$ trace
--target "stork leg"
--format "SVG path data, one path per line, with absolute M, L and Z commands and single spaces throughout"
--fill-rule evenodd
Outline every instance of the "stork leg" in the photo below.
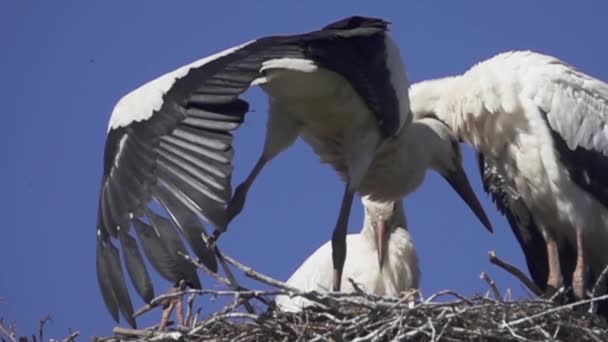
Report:
M 349 189 L 349 183 L 347 183 L 345 189 L 339 214 L 332 236 L 332 258 L 334 270 L 333 277 L 333 291 L 340 291 L 342 274 L 346 256 L 346 239 L 348 223 L 354 194 L 354 191 Z
M 167 300 L 162 307 L 161 319 L 159 325 L 159 330 L 162 331 L 164 330 L 168 322 L 170 315 L 174 309 L 176 313 L 176 318 L 178 326 L 184 326 L 183 301 L 183 294 Z M 185 289 L 185 283 L 181 280 L 180 284 L 169 289 L 168 294 L 183 292 Z
M 162 331 L 165 329 L 172 311 L 173 311 L 175 304 L 173 299 L 165 303 L 162 308 L 163 308 L 161 315 L 161 319 L 159 325 L 159 330 Z
M 346 183 L 339 215 L 332 236 L 332 258 L 334 270 L 333 279 L 333 291 L 340 291 L 342 274 L 346 256 L 346 241 L 347 229 L 354 193 L 358 188 L 372 163 L 381 141 L 380 131 L 375 129 L 367 129 L 358 133 L 350 146 L 350 151 L 347 158 L 348 180 Z
M 559 258 L 559 254 L 557 241 L 547 233 L 546 237 L 547 253 L 548 259 L 549 273 L 547 283 L 547 292 L 553 292 L 557 290 L 562 286 L 563 282 L 563 277 L 561 272 L 561 268 Z
M 268 161 L 265 155 L 261 155 L 254 167 L 249 174 L 245 181 L 242 182 L 236 189 L 233 197 L 227 208 L 228 218 L 228 223 L 241 212 L 244 206 L 246 200 L 247 194 L 251 186 L 261 171 Z
M 581 229 L 577 229 L 576 234 L 577 255 L 576 264 L 572 279 L 572 285 L 574 293 L 577 299 L 584 299 L 586 290 L 585 271 L 586 268 L 585 261 L 583 245 L 583 233 Z

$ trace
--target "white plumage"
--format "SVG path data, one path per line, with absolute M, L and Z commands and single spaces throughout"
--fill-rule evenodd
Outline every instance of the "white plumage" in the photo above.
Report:
M 367 292 L 385 296 L 400 296 L 405 290 L 418 288 L 419 284 L 420 274 L 416 252 L 408 231 L 401 201 L 393 202 L 375 202 L 365 198 L 362 200 L 364 207 L 364 225 L 360 233 L 347 235 L 347 241 L 349 252 L 345 262 L 341 292 L 353 292 L 354 288 L 348 279 L 351 278 L 359 287 Z M 331 243 L 328 241 L 307 258 L 288 280 L 287 284 L 305 291 L 330 291 L 332 286 L 332 264 Z M 296 312 L 312 303 L 301 297 L 277 296 L 276 302 L 281 310 Z M 386 242 L 384 262 L 382 268 L 379 264 L 378 256 L 379 250 L 377 245 L 378 221 L 386 221 Z
M 500 54 L 476 65 L 462 75 L 418 83 L 412 86 L 410 94 L 411 106 L 415 117 L 435 115 L 447 123 L 458 136 L 478 151 L 486 188 L 506 215 L 526 254 L 528 265 L 536 283 L 543 288 L 561 286 L 564 277 L 569 278 L 572 273 L 575 293 L 578 297 L 584 296 L 586 279 L 597 277 L 608 261 L 608 254 L 605 250 L 608 242 L 608 85 L 583 73 L 555 58 L 528 51 L 518 51 Z M 543 238 L 547 243 L 538 244 Z

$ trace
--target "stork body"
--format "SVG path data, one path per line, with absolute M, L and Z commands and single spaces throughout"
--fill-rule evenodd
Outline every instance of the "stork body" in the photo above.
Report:
M 144 85 L 122 98 L 115 107 L 108 127 L 98 213 L 97 266 L 98 280 L 106 305 L 116 321 L 120 310 L 131 325 L 135 325 L 132 306 L 122 271 L 119 252 L 113 241 L 120 243 L 127 271 L 139 295 L 148 303 L 153 297 L 152 286 L 137 241 L 154 268 L 165 278 L 175 284 L 184 279 L 189 286 L 200 287 L 196 270 L 178 254 L 186 252 L 182 237 L 187 240 L 199 259 L 213 270 L 217 269 L 213 252 L 200 237 L 204 232 L 199 216 L 214 225 L 217 232 L 224 231 L 240 200 L 242 205 L 246 191 L 237 191 L 227 211 L 226 206 L 231 198 L 232 130 L 238 128 L 249 105 L 237 97 L 254 83 L 263 86 L 271 99 L 271 117 L 266 148 L 271 158 L 290 145 L 302 130 L 323 138 L 333 133 L 344 143 L 348 185 L 333 239 L 336 274 L 338 280 L 346 251 L 345 241 L 347 220 L 354 189 L 367 169 L 379 145 L 399 131 L 409 114 L 407 99 L 407 80 L 396 48 L 386 33 L 387 23 L 381 19 L 352 17 L 329 25 L 320 30 L 298 35 L 267 37 L 252 41 L 183 66 Z M 159 203 L 165 213 L 152 211 L 148 205 L 152 201 Z M 265 163 L 260 161 L 252 173 L 252 181 Z
M 263 76 L 252 82 L 261 86 L 269 96 L 270 110 L 263 153 L 245 181 L 236 189 L 234 197 L 228 208 L 228 220 L 232 220 L 243 209 L 248 191 L 264 166 L 281 152 L 290 146 L 300 136 L 311 145 L 317 154 L 324 158 L 337 170 L 346 183 L 338 217 L 333 232 L 332 240 L 334 257 L 334 290 L 339 290 L 342 269 L 346 255 L 346 237 L 348 221 L 353 197 L 380 147 L 401 131 L 403 126 L 411 119 L 407 91 L 409 85 L 398 50 L 391 38 L 380 29 L 386 30 L 386 22 L 375 22 L 376 33 L 365 38 L 357 37 L 348 45 L 332 42 L 323 47 L 328 50 L 317 56 L 313 51 L 310 58 L 319 58 L 315 61 L 298 58 L 281 58 L 265 62 L 261 69 Z M 364 68 L 366 74 L 361 74 L 359 68 Z
M 489 223 L 462 170 L 460 152 L 454 136 L 444 124 L 435 119 L 421 120 L 422 125 L 412 124 L 407 93 L 408 83 L 397 49 L 387 34 L 387 23 L 381 19 L 353 17 L 331 24 L 320 30 L 298 35 L 263 37 L 188 64 L 147 83 L 123 97 L 114 108 L 108 129 L 99 202 L 97 229 L 97 266 L 98 280 L 106 306 L 117 321 L 120 312 L 134 325 L 132 305 L 115 243 L 119 243 L 127 272 L 138 294 L 148 303 L 153 297 L 153 289 L 139 247 L 162 277 L 175 284 L 183 280 L 191 287 L 201 287 L 195 268 L 178 254 L 186 252 L 182 238 L 186 240 L 199 259 L 213 271 L 217 269 L 213 248 L 203 242 L 200 235 L 207 234 L 199 218 L 209 221 L 216 229 L 210 240 L 214 240 L 243 207 L 248 190 L 266 163 L 292 144 L 300 136 L 311 145 L 323 160 L 333 166 L 346 183 L 341 207 L 332 237 L 332 248 L 334 267 L 334 289 L 339 289 L 346 250 L 347 223 L 354 192 L 358 190 L 374 199 L 398 200 L 419 184 L 426 169 L 430 167 L 442 174 L 467 202 L 488 228 Z M 232 132 L 242 123 L 249 104 L 238 97 L 252 85 L 260 85 L 269 96 L 270 112 L 263 154 L 247 178 L 231 195 L 232 156 Z M 160 204 L 161 212 L 150 210 L 151 201 Z M 425 140 L 421 143 L 408 140 L 410 135 Z M 413 159 L 408 154 L 415 150 L 418 157 Z
M 524 251 L 530 271 L 536 283 L 542 288 L 559 288 L 565 280 L 572 282 L 576 297 L 584 297 L 587 281 L 596 278 L 608 262 L 608 254 L 605 249 L 608 242 L 608 95 L 608 85 L 581 72 L 555 58 L 527 51 L 500 54 L 473 67 L 463 75 L 418 83 L 412 87 L 410 95 L 413 113 L 418 117 L 433 115 L 444 121 L 458 136 L 477 150 L 485 187 L 508 220 Z
M 341 292 L 354 292 L 353 284 L 347 279 L 352 279 L 360 288 L 367 292 L 384 296 L 400 296 L 405 290 L 418 288 L 419 284 L 420 274 L 416 252 L 408 231 L 401 201 L 393 202 L 376 202 L 364 198 L 364 225 L 360 233 L 347 235 L 347 242 L 349 251 L 344 268 Z M 331 287 L 332 261 L 331 245 L 328 241 L 307 258 L 288 280 L 287 284 L 305 291 L 329 291 Z M 277 296 L 276 302 L 280 310 L 298 312 L 304 307 L 311 305 L 310 301 L 300 297 Z M 383 238 L 386 233 L 386 247 L 379 248 L 379 237 Z M 383 263 L 378 262 L 380 254 L 384 254 Z M 377 231 L 379 227 L 386 228 L 386 232 Z
M 373 124 L 372 117 L 368 114 L 353 115 L 353 119 L 336 123 L 331 121 L 327 126 L 322 125 L 322 119 L 311 128 L 307 126 L 298 126 L 296 119 L 285 125 L 289 111 L 276 112 L 272 109 L 283 108 L 272 104 L 271 109 L 264 151 L 255 167 L 244 183 L 239 186 L 235 193 L 235 202 L 238 202 L 238 210 L 230 212 L 234 216 L 242 208 L 246 194 L 255 179 L 264 165 L 285 148 L 289 146 L 299 135 L 310 145 L 322 162 L 330 165 L 347 184 L 335 232 L 346 235 L 347 221 L 353 194 L 357 192 L 378 201 L 396 201 L 414 191 L 420 186 L 429 167 L 439 173 L 463 199 L 487 229 L 491 231 L 491 225 L 471 187 L 462 167 L 462 160 L 457 139 L 444 123 L 432 118 L 424 118 L 407 123 L 393 138 L 384 141 L 378 148 L 370 149 L 377 136 Z M 332 242 L 340 245 L 331 249 L 333 253 L 346 249 L 344 238 L 334 234 Z M 340 288 L 341 278 L 338 271 L 334 276 L 334 291 Z M 351 166 L 367 164 L 364 174 Z M 343 262 L 346 252 L 342 255 L 334 255 L 334 261 Z M 278 138 L 289 144 L 277 144 Z M 293 133 L 287 140 L 287 132 Z M 281 145 L 282 149 L 274 148 Z

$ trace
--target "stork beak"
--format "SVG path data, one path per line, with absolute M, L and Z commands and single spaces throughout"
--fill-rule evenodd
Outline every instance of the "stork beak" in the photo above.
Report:
M 451 172 L 444 176 L 445 179 L 460 196 L 470 208 L 488 231 L 493 232 L 492 226 L 487 216 L 474 192 L 466 175 L 463 169 L 459 168 L 456 170 Z
M 377 222 L 375 229 L 376 244 L 377 248 L 378 256 L 379 267 L 382 272 L 385 255 L 385 246 L 387 239 L 387 234 L 388 232 L 386 228 L 386 221 L 382 219 Z

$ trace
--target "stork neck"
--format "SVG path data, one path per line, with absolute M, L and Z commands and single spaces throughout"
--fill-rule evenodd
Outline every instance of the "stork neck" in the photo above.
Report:
M 433 156 L 438 152 L 438 147 L 436 135 L 430 127 L 422 120 L 414 120 L 407 128 L 403 134 L 402 148 L 402 152 L 408 155 L 410 162 L 419 167 L 425 169 L 430 167 Z
M 365 241 L 368 241 L 371 246 L 375 249 L 377 249 L 376 243 L 375 242 L 375 238 L 374 229 L 372 225 L 371 219 L 366 215 L 365 215 L 363 228 L 362 229 L 360 233 L 364 237 Z

